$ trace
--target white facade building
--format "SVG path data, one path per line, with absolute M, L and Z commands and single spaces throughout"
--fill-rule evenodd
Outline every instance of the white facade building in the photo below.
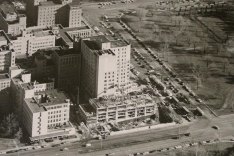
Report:
M 49 135 L 56 135 L 69 134 L 74 133 L 74 129 L 70 123 L 69 120 L 70 104 L 70 100 L 66 98 L 66 97 L 63 92 L 60 92 L 56 90 L 52 90 L 48 91 L 45 91 L 36 93 L 35 97 L 25 99 L 23 105 L 23 115 L 24 125 L 29 134 L 32 138 L 38 137 L 43 138 L 43 136 L 49 137 Z
M 16 57 L 25 57 L 28 55 L 30 56 L 35 53 L 38 49 L 42 49 L 52 47 L 56 46 L 55 45 L 55 36 L 50 29 L 43 29 L 34 27 L 30 27 L 22 31 L 22 35 L 21 35 L 17 37 L 10 37 L 13 47 L 16 52 Z
M 110 36 L 96 36 L 86 39 L 82 40 L 81 44 L 82 60 L 82 70 L 81 85 L 85 85 L 82 87 L 87 94 L 88 94 L 88 98 L 94 98 L 110 94 L 114 94 L 113 89 L 114 88 L 126 93 L 131 90 L 129 77 L 130 75 L 130 56 L 131 46 L 121 40 L 114 38 Z
M 4 30 L 7 33 L 13 35 L 18 35 L 22 32 L 20 31 L 26 28 L 26 16 L 23 14 L 18 14 L 15 10 L 14 6 L 8 2 L 6 1 L 0 5 L 0 29 Z

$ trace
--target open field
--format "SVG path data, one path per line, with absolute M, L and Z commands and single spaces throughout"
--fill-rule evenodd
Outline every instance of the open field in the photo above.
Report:
M 168 152 L 157 154 L 157 156 L 197 156 L 195 155 L 202 156 L 232 156 L 231 150 L 233 152 L 233 147 L 233 143 L 218 143 L 220 144 L 215 144 L 202 146 L 198 146 L 186 149 L 180 150 L 169 152 Z M 150 155 L 148 156 L 154 156 L 152 155 L 154 154 Z
M 157 52 L 162 59 L 172 66 L 181 79 L 188 83 L 191 87 L 203 100 L 220 114 L 232 113 L 234 94 L 234 72 L 233 45 L 234 37 L 233 39 L 234 30 L 230 23 L 234 24 L 234 21 L 230 21 L 230 18 L 226 17 L 229 21 L 225 21 L 213 15 L 212 17 L 196 17 L 192 16 L 186 17 L 182 16 L 168 15 L 168 11 L 158 11 L 151 5 L 149 6 L 136 8 L 136 14 L 129 14 L 124 16 L 124 20 L 141 39 L 145 43 Z
M 230 113 L 232 113 L 234 90 L 234 62 L 233 55 L 234 43 L 233 12 L 228 12 L 228 14 L 220 14 L 214 13 L 209 15 L 183 16 L 177 16 L 169 10 L 162 9 L 162 6 L 159 7 L 155 4 L 160 1 L 146 0 L 148 1 L 137 0 L 133 3 L 125 4 L 120 3 L 100 8 L 98 4 L 86 5 L 84 3 L 83 10 L 84 14 L 91 24 L 102 28 L 100 22 L 102 15 L 115 16 L 125 12 L 123 19 L 143 42 L 159 55 L 161 59 L 168 63 L 177 74 L 183 80 L 210 106 L 220 115 Z M 133 48 L 135 43 L 131 41 Z M 143 53 L 141 54 L 145 57 L 148 57 Z M 132 13 L 125 13 L 128 12 L 134 12 Z M 152 62 L 149 58 L 148 61 Z

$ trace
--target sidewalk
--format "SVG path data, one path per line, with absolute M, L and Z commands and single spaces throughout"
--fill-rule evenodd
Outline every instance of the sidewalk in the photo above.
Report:
M 39 144 L 32 145 L 20 147 L 19 148 L 15 148 L 4 150 L 0 150 L 0 155 L 9 153 L 13 153 L 24 150 L 26 151 L 29 150 L 41 149 L 42 148 L 55 147 L 56 145 L 56 147 L 67 143 L 71 143 L 75 142 L 80 141 L 80 137 L 77 135 L 76 134 L 77 138 L 66 139 L 62 140 L 56 140 L 52 142 L 48 143 L 46 142 L 42 142 Z

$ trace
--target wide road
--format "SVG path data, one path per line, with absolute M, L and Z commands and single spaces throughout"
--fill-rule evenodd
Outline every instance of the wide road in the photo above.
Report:
M 196 121 L 192 124 L 177 126 L 166 129 L 162 129 L 148 130 L 143 132 L 139 132 L 130 134 L 110 137 L 102 141 L 98 140 L 92 141 L 92 147 L 89 148 L 81 146 L 81 143 L 77 143 L 63 146 L 69 147 L 69 151 L 60 151 L 60 149 L 64 147 L 59 147 L 49 148 L 31 151 L 19 152 L 21 153 L 7 154 L 14 156 L 18 155 L 31 156 L 53 156 L 57 155 L 64 156 L 62 155 L 75 156 L 103 156 L 108 153 L 114 152 L 115 154 L 120 156 L 124 155 L 128 155 L 129 153 L 142 152 L 150 150 L 162 148 L 169 147 L 190 142 L 214 139 L 227 137 L 231 138 L 234 134 L 234 115 L 229 115 L 225 116 L 222 116 L 211 119 L 201 119 Z M 191 137 L 182 137 L 179 139 L 171 139 L 167 138 L 172 134 L 176 134 L 180 133 L 185 132 L 191 132 Z M 217 125 L 221 129 L 217 130 L 210 127 Z

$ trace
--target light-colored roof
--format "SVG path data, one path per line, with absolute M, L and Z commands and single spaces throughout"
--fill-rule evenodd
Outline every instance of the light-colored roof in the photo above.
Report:
M 31 111 L 35 113 L 38 112 L 46 111 L 47 110 L 46 107 L 48 106 L 64 104 L 66 103 L 67 96 L 62 92 L 55 89 L 53 90 L 49 90 L 41 92 L 36 93 L 35 97 L 33 98 L 31 98 L 25 99 L 26 104 L 27 104 Z M 43 95 L 47 97 L 47 101 L 42 101 L 36 97 L 42 96 L 40 95 Z

